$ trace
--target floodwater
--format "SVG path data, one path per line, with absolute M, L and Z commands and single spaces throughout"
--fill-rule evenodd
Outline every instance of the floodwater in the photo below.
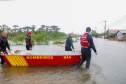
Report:
M 0 84 L 29 84 L 27 83 L 34 84 L 126 84 L 126 50 L 126 44 L 125 42 L 107 41 L 109 40 L 99 39 L 94 39 L 95 44 L 98 51 L 98 55 L 96 56 L 92 51 L 92 57 L 91 66 L 90 70 L 87 71 L 84 67 L 86 66 L 84 64 L 81 69 L 76 69 L 75 66 L 54 67 L 14 67 L 4 66 L 0 65 Z M 61 45 L 55 46 L 57 45 L 53 45 L 45 46 L 47 45 L 42 46 L 38 45 L 40 46 L 34 46 L 34 50 L 40 50 L 45 52 L 52 51 L 63 51 L 64 49 L 65 48 Z M 13 46 L 12 48 L 16 50 L 16 49 L 20 50 L 19 49 L 25 50 L 25 46 Z M 81 51 L 80 50 L 79 46 L 80 47 L 79 43 L 76 43 L 74 44 L 77 52 Z

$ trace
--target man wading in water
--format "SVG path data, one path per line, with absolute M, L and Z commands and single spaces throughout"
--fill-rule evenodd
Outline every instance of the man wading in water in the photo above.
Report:
M 4 59 L 2 58 L 2 54 L 9 54 L 7 52 L 7 48 L 10 52 L 10 47 L 7 39 L 8 37 L 8 32 L 4 31 L 3 31 L 0 37 L 0 54 L 1 64 L 4 64 Z
M 74 50 L 73 42 L 71 34 L 69 34 L 68 38 L 66 40 L 65 47 L 65 51 L 70 51 Z
M 82 35 L 80 39 L 81 49 L 82 57 L 80 62 L 79 67 L 86 61 L 86 69 L 89 69 L 90 65 L 91 55 L 91 50 L 92 48 L 95 53 L 97 56 L 97 53 L 93 40 L 91 33 L 90 35 L 91 29 L 92 28 L 88 27 L 86 29 L 86 32 Z
M 28 50 L 32 50 L 32 42 L 31 35 L 32 37 L 32 32 L 27 32 L 25 40 L 26 46 L 27 51 Z

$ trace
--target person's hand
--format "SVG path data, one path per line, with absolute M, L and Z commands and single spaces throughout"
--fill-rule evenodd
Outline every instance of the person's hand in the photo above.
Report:
M 8 54 L 11 55 L 12 54 L 11 50 L 8 50 Z
M 95 51 L 95 55 L 98 55 L 97 51 L 96 53 Z
M 4 53 L 2 52 L 0 52 L 0 55 L 4 55 Z
M 32 47 L 30 47 L 29 50 L 32 50 Z
M 75 52 L 74 48 L 72 51 Z
M 14 52 L 11 48 L 9 51 L 8 49 L 8 54 L 11 55 L 15 54 L 14 53 Z

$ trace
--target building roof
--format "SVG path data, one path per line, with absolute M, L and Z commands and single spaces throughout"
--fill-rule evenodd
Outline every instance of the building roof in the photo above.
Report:
M 121 33 L 126 33 L 126 30 L 120 30 Z
M 123 30 L 119 29 L 111 29 L 110 28 L 109 33 L 117 33 L 119 31 L 122 33 L 126 33 L 126 30 L 122 29 Z

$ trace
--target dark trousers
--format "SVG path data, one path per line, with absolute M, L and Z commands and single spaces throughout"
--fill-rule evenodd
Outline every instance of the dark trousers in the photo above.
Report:
M 1 63 L 2 64 L 6 63 L 5 62 L 4 59 L 2 55 L 0 55 Z M 7 51 L 4 51 L 4 54 L 8 54 Z
M 31 50 L 32 46 L 28 45 L 26 45 L 26 49 L 29 50 Z
M 70 47 L 65 47 L 65 51 L 72 51 L 72 48 Z
M 0 54 L 1 64 L 4 64 L 5 62 L 2 56 Z
M 86 68 L 89 68 L 90 66 L 91 54 L 91 50 L 88 48 L 81 48 L 82 57 L 79 65 L 80 67 L 86 60 Z

